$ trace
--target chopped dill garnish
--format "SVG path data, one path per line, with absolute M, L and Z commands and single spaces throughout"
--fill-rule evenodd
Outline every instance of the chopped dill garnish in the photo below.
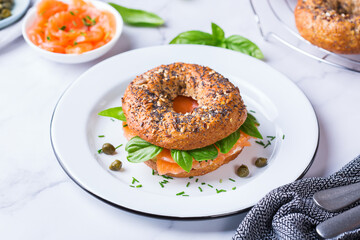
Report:
M 230 181 L 235 182 L 235 180 L 231 178 L 229 178 Z
M 256 143 L 264 147 L 265 148 L 267 148 L 270 144 L 271 146 L 271 142 L 268 140 L 267 144 L 263 143 L 265 142 L 259 141 L 255 141 Z
M 136 186 L 132 185 L 129 185 L 129 186 L 134 188 Z
M 224 181 L 221 179 L 220 178 L 219 183 L 222 183 Z
M 198 188 L 200 191 L 201 193 L 203 191 L 201 187 L 198 187 Z
M 181 192 L 180 192 L 176 194 L 177 196 L 185 194 L 185 192 L 183 191 Z
M 64 31 L 66 28 L 66 26 L 64 25 L 58 29 Z
M 253 110 L 249 110 L 250 112 L 255 113 L 257 113 Z
M 187 187 L 189 187 L 190 183 L 189 181 L 186 186 Z
M 105 137 L 105 135 L 100 135 L 97 137 L 101 138 Z
M 262 146 L 266 146 L 265 145 L 262 141 L 255 141 L 256 143 Z
M 202 181 L 201 185 L 205 185 L 207 183 L 203 182 Z
M 117 149 L 122 146 L 124 145 L 122 144 L 121 144 L 114 149 Z
M 217 193 L 226 192 L 226 190 L 222 189 L 218 190 L 217 188 L 216 191 Z
M 140 185 L 137 185 L 136 188 L 141 188 L 142 187 L 141 183 Z
M 275 136 L 267 136 L 268 139 L 269 137 L 271 142 L 272 141 L 277 137 Z
M 268 139 L 268 143 L 263 147 L 265 148 L 269 146 L 270 144 L 271 146 L 271 143 Z
M 232 190 L 236 190 L 236 187 L 233 187 Z
M 284 133 L 282 139 L 285 139 L 285 136 Z
M 99 155 L 102 151 L 102 149 L 100 149 L 96 152 L 98 152 Z
M 181 195 L 184 197 L 188 197 L 190 195 L 185 194 Z
M 86 19 L 87 18 L 82 18 L 82 21 L 85 26 L 91 26 L 91 23 L 88 23 Z
M 114 122 L 115 120 L 111 118 L 109 119 Z
M 155 171 L 156 170 L 152 169 L 152 175 L 155 175 Z
M 163 178 L 168 179 L 174 179 L 172 177 L 164 175 L 162 175 Z
M 139 184 L 139 182 L 136 178 L 132 177 L 133 181 L 132 179 L 132 184 L 135 184 L 133 183 L 138 182 Z
M 189 179 L 192 179 L 193 177 L 194 176 L 190 176 Z
M 213 188 L 213 186 L 209 184 L 206 184 L 210 187 Z
M 74 16 L 75 14 L 71 11 L 70 10 L 70 14 Z
M 194 181 L 197 182 L 198 182 L 199 179 L 198 178 Z
M 82 21 L 85 26 L 92 26 L 96 24 L 96 20 L 91 18 L 91 17 L 87 15 L 86 18 L 82 18 Z M 91 23 L 88 23 L 87 20 L 88 19 Z
M 164 186 L 162 182 L 159 182 L 160 185 L 163 189 L 164 187 Z
M 47 40 L 50 41 L 51 40 L 50 36 L 47 36 Z
M 124 126 L 123 124 L 123 127 L 127 127 L 128 125 L 129 124 L 125 124 Z

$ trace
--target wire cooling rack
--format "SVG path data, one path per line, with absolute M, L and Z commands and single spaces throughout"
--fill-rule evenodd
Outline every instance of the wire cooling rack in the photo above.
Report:
M 295 24 L 294 15 L 294 11 L 297 1 L 298 0 L 268 0 L 264 1 L 254 0 L 249 0 L 259 30 L 262 37 L 267 41 L 274 39 L 288 47 L 311 58 L 330 65 L 344 69 L 360 73 L 360 55 L 342 55 L 333 53 L 313 45 L 299 35 Z

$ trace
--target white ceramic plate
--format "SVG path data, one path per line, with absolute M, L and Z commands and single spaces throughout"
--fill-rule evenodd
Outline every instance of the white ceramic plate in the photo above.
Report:
M 0 29 L 5 27 L 13 23 L 19 19 L 24 15 L 30 4 L 30 0 L 15 0 L 14 3 L 14 5 L 11 11 L 12 15 L 9 17 L 2 20 L 0 20 Z
M 300 178 L 307 170 L 311 164 L 317 148 L 319 133 L 317 120 L 311 104 L 302 92 L 287 78 L 261 61 L 233 51 L 212 47 L 193 45 L 168 45 L 134 50 L 115 56 L 100 63 L 88 70 L 68 88 L 59 101 L 54 111 L 51 126 L 51 139 L 54 151 L 60 163 L 69 176 L 81 187 L 95 196 L 113 205 L 135 212 L 153 216 L 176 218 L 195 218 L 218 217 L 240 212 L 252 206 L 271 190 Z M 124 146 L 119 148 L 116 155 L 111 156 L 96 153 L 103 143 L 109 142 L 115 145 L 126 144 L 126 140 L 123 136 L 121 122 L 96 115 L 102 110 L 121 105 L 121 98 L 128 84 L 135 76 L 159 65 L 180 62 L 194 63 L 208 66 L 225 76 L 239 88 L 244 101 L 261 123 L 260 130 L 266 143 L 271 139 L 266 136 L 277 136 L 266 149 L 254 142 L 242 152 L 236 160 L 205 176 L 181 179 L 169 179 L 162 189 L 159 183 L 165 178 L 155 175 L 144 163 L 136 164 L 127 162 Z M 235 169 L 242 164 L 246 164 L 252 174 L 246 178 L 236 177 Z M 261 156 L 269 158 L 269 164 L 262 169 L 254 167 L 254 159 Z M 109 171 L 108 166 L 116 159 L 123 161 L 123 169 L 119 172 Z M 175 195 L 183 191 L 190 196 L 186 197 Z M 129 186 L 142 184 L 142 188 L 133 188 Z M 132 184 L 133 176 L 140 182 Z M 227 192 L 217 193 L 216 189 L 223 189 Z M 97 136 L 106 135 L 102 138 Z

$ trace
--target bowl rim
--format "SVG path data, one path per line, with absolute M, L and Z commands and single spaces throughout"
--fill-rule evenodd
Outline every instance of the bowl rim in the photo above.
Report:
M 46 50 L 41 48 L 33 43 L 29 38 L 27 33 L 29 22 L 34 20 L 36 13 L 36 8 L 38 3 L 29 9 L 24 18 L 22 25 L 22 34 L 26 42 L 33 48 L 42 53 L 55 58 L 57 57 L 66 58 L 72 58 L 90 56 L 94 54 L 97 54 L 101 52 L 106 50 L 106 48 L 110 46 L 116 42 L 119 38 L 122 32 L 124 23 L 122 18 L 119 12 L 117 11 L 110 5 L 106 2 L 102 2 L 97 0 L 83 0 L 92 4 L 98 9 L 107 11 L 111 13 L 115 18 L 116 25 L 115 29 L 115 33 L 112 39 L 108 42 L 102 46 L 97 48 L 80 54 L 70 53 L 57 53 Z M 70 1 L 64 0 L 59 0 L 64 2 L 68 2 Z

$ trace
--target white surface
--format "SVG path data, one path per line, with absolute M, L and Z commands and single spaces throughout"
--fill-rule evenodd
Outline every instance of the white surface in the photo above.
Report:
M 36 6 L 30 9 L 29 10 L 24 18 L 22 29 L 22 34 L 25 40 L 34 51 L 41 56 L 50 60 L 61 63 L 68 63 L 68 64 L 89 62 L 102 56 L 108 52 L 115 45 L 119 38 L 121 34 L 123 27 L 123 21 L 119 13 L 112 7 L 106 3 L 98 1 L 93 0 L 89 1 L 89 2 L 99 9 L 105 11 L 110 12 L 114 17 L 116 24 L 115 32 L 112 39 L 109 42 L 102 46 L 93 50 L 80 54 L 64 54 L 51 52 L 43 49 L 37 46 L 29 39 L 27 34 L 28 30 L 34 22 L 36 18 Z
M 309 101 L 291 81 L 259 60 L 233 51 L 213 47 L 194 45 L 167 45 L 130 51 L 108 59 L 88 70 L 65 92 L 58 104 L 54 113 L 51 128 L 52 141 L 56 154 L 62 165 L 76 182 L 95 195 L 120 206 L 152 215 L 188 218 L 218 216 L 235 213 L 253 206 L 268 192 L 273 189 L 296 180 L 307 169 L 313 158 L 318 142 L 318 126 L 315 114 Z M 118 148 L 116 156 L 98 155 L 97 150 L 106 142 L 112 142 L 115 146 L 128 143 L 121 130 L 122 123 L 96 115 L 99 111 L 121 105 L 121 99 L 129 82 L 138 75 L 156 66 L 174 62 L 194 63 L 210 67 L 228 77 L 230 81 L 241 89 L 241 94 L 249 110 L 256 110 L 254 114 L 261 124 L 259 129 L 263 136 L 266 145 L 270 139 L 266 136 L 277 136 L 266 149 L 252 141 L 253 146 L 245 149 L 237 159 L 209 174 L 191 179 L 172 179 L 162 189 L 159 183 L 164 178 L 151 175 L 151 170 L 143 164 L 132 164 L 125 160 L 126 152 L 123 147 Z M 250 167 L 251 177 L 244 179 L 237 177 L 235 171 L 242 163 Z M 112 172 L 107 168 L 111 162 L 120 157 L 123 161 L 123 172 Z M 254 159 L 260 156 L 268 158 L 268 167 L 261 169 L 254 168 Z M 140 180 L 141 188 L 131 188 L 132 177 Z M 176 194 L 183 191 L 190 196 L 185 198 Z M 146 204 L 136 199 L 146 199 L 153 204 Z M 285 99 L 292 99 L 292 111 Z M 225 189 L 225 193 L 217 194 L 215 189 Z M 306 132 L 298 128 L 299 124 L 310 131 Z M 298 145 L 302 145 L 302 152 L 298 151 Z M 76 139 L 76 147 L 73 142 L 68 139 Z M 245 68 L 240 70 L 237 65 L 241 65 Z M 300 120 L 302 116 L 308 116 L 304 119 Z M 103 79 L 100 85 L 98 79 Z M 284 133 L 287 139 L 282 139 Z M 104 138 L 97 137 L 105 134 Z M 235 179 L 233 183 L 229 178 Z M 186 188 L 188 182 L 192 183 Z M 211 184 L 212 188 L 205 184 Z
M 226 1 L 208 0 L 160 0 L 156 1 L 138 0 L 113 1 L 125 6 L 144 9 L 155 12 L 164 18 L 167 25 L 161 28 L 137 28 L 125 26 L 122 36 L 114 48 L 102 58 L 85 64 L 70 65 L 58 64 L 38 57 L 22 38 L 0 51 L 0 148 L 1 152 L 0 171 L 0 235 L 2 239 L 138 239 L 144 238 L 153 240 L 182 239 L 200 240 L 205 239 L 215 240 L 230 239 L 244 215 L 240 214 L 220 219 L 201 221 L 175 221 L 161 220 L 135 215 L 112 207 L 94 198 L 74 184 L 60 167 L 51 149 L 49 133 L 51 115 L 57 101 L 65 89 L 87 69 L 104 59 L 125 51 L 142 47 L 166 44 L 180 32 L 192 29 L 210 31 L 212 21 L 223 27 L 227 36 L 238 34 L 245 36 L 257 43 L 263 51 L 266 58 L 265 62 L 288 77 L 305 92 L 314 107 L 318 117 L 320 126 L 320 139 L 319 150 L 314 162 L 306 176 L 326 176 L 337 170 L 359 154 L 360 117 L 359 104 L 360 74 L 349 72 L 319 63 L 292 51 L 274 42 L 264 42 L 258 32 L 248 2 L 233 0 Z

